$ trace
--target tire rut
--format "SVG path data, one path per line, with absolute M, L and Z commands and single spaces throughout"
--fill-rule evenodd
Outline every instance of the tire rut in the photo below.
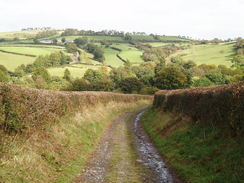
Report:
M 140 118 L 145 108 L 136 111 L 123 113 L 112 120 L 110 127 L 106 130 L 104 135 L 101 140 L 99 145 L 96 150 L 92 154 L 82 173 L 81 177 L 74 182 L 76 183 L 141 183 L 139 182 L 148 183 L 174 183 L 173 179 L 169 171 L 160 155 L 144 131 L 140 123 Z

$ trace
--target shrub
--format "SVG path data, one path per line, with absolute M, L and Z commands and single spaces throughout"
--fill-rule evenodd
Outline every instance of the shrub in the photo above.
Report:
M 120 81 L 119 85 L 121 89 L 124 93 L 134 93 L 134 92 L 138 93 L 141 89 L 143 87 L 143 83 L 136 78 L 134 77 L 129 77 L 131 78 L 126 78 Z
M 183 88 L 188 84 L 188 80 L 187 76 L 180 68 L 173 66 L 169 66 L 164 68 L 160 71 L 160 72 L 156 74 L 155 81 L 155 86 L 159 88 L 160 89 L 172 89 Z
M 230 85 L 226 85 L 211 87 L 191 89 L 179 90 L 168 91 L 164 90 L 156 93 L 154 100 L 154 105 L 155 107 L 174 112 L 181 113 L 190 117 L 196 122 L 200 122 L 214 126 L 219 126 L 222 128 L 232 129 L 228 131 L 231 131 L 235 134 L 242 134 L 244 131 L 244 117 L 243 113 L 244 109 L 244 82 L 240 82 Z
M 28 88 L 20 86 L 11 85 L 4 83 L 0 83 L 0 128 L 7 132 L 15 132 L 20 131 L 33 132 L 35 128 L 39 127 L 46 122 L 54 122 L 57 118 L 65 115 L 71 112 L 79 111 L 88 106 L 92 106 L 99 103 L 108 103 L 112 101 L 121 102 L 135 102 L 139 100 L 149 100 L 152 98 L 148 96 L 138 95 L 129 95 L 112 93 L 100 92 L 68 92 L 52 91 L 33 89 Z

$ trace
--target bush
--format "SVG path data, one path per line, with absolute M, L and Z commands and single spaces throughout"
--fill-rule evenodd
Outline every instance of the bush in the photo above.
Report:
M 9 74 L 6 68 L 2 65 L 0 65 L 0 82 L 8 82 L 9 80 Z
M 233 134 L 238 135 L 243 134 L 244 130 L 244 117 L 243 113 L 244 109 L 244 82 L 234 84 L 230 85 L 225 85 L 212 87 L 191 89 L 168 91 L 161 91 L 156 94 L 154 100 L 154 107 L 158 107 L 170 111 L 184 114 L 192 118 L 195 123 L 199 122 L 207 124 L 213 126 L 218 126 L 226 129 Z
M 75 45 L 77 44 L 72 43 L 68 43 L 68 45 L 67 43 L 65 47 L 68 53 L 76 53 L 78 50 L 77 46 Z
M 126 78 L 120 81 L 119 85 L 121 90 L 125 93 L 139 93 L 139 92 L 143 86 L 143 83 L 136 78 L 134 77 L 129 77 L 131 78 Z
M 174 89 L 183 88 L 188 84 L 188 80 L 187 76 L 180 68 L 173 66 L 170 66 L 163 68 L 160 72 L 156 74 L 155 81 L 155 86 L 160 89 Z
M 6 132 L 12 132 L 25 131 L 31 133 L 35 131 L 34 129 L 39 127 L 41 130 L 41 126 L 46 122 L 54 122 L 57 118 L 68 114 L 71 112 L 80 111 L 88 106 L 92 106 L 97 104 L 102 103 L 106 104 L 112 101 L 121 102 L 136 102 L 139 100 L 149 100 L 152 98 L 148 96 L 136 95 L 128 95 L 112 93 L 100 92 L 66 92 L 54 91 L 40 90 L 27 88 L 20 86 L 11 85 L 4 83 L 0 83 L 0 123 L 1 133 Z M 74 83 L 75 87 L 77 85 Z
M 141 89 L 140 94 L 147 94 L 151 95 L 157 93 L 155 92 L 159 91 L 159 89 L 155 87 L 149 86 L 150 87 L 145 87 Z
M 195 87 L 204 87 L 214 85 L 214 83 L 209 80 L 209 79 L 205 77 L 201 77 L 198 79 L 194 80 L 192 86 Z

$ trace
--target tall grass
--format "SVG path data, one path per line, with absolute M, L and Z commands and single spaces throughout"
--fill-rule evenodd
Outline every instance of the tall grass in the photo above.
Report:
M 28 136 L 18 133 L 14 135 L 5 135 L 5 140 L 0 143 L 1 147 L 2 147 L 0 159 L 0 182 L 8 183 L 31 182 L 40 183 L 53 182 L 51 183 L 60 182 L 72 182 L 72 180 L 79 176 L 89 158 L 89 154 L 95 149 L 99 142 L 100 138 L 108 127 L 113 118 L 120 113 L 131 110 L 133 110 L 141 106 L 148 105 L 148 100 L 142 100 L 135 102 L 121 102 L 111 101 L 106 104 L 104 103 L 98 103 L 94 106 L 90 106 L 80 111 L 72 112 L 67 115 L 57 119 L 56 122 L 51 121 L 45 124 L 30 135 Z

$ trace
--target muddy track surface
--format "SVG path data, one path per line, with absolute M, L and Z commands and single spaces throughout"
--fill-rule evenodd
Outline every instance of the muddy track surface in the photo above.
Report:
M 179 181 L 174 181 L 163 160 L 143 129 L 140 123 L 140 118 L 145 108 L 136 111 L 124 113 L 118 116 L 112 121 L 110 127 L 105 132 L 96 150 L 92 154 L 82 173 L 81 177 L 78 178 L 73 182 L 78 183 L 141 183 L 139 182 L 148 183 L 171 183 Z

